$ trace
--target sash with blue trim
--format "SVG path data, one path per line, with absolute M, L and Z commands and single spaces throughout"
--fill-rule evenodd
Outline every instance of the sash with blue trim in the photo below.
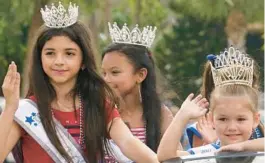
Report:
M 37 108 L 37 106 L 35 102 L 29 99 L 24 99 L 19 101 L 19 106 L 15 114 L 14 119 L 37 143 L 41 146 L 56 163 L 67 163 L 67 162 L 61 155 L 55 147 L 50 141 L 44 129 L 40 119 L 39 116 L 39 112 Z M 55 128 L 57 132 L 57 135 L 62 145 L 72 159 L 73 163 L 83 163 L 87 162 L 82 154 L 84 154 L 83 153 L 80 147 L 73 138 L 68 132 L 60 123 L 60 122 L 55 119 L 53 119 L 55 123 Z M 1 106 L 0 110 L 2 110 Z
M 217 142 L 202 146 L 194 148 L 190 148 L 190 149 L 186 151 L 188 152 L 192 155 L 198 154 L 202 154 L 211 153 L 217 151 L 220 147 L 220 141 L 217 141 Z

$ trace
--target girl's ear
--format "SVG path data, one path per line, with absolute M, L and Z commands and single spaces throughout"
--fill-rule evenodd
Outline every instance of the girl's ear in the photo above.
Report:
M 137 75 L 137 83 L 140 83 L 138 84 L 142 83 L 143 79 L 144 81 L 146 77 L 148 72 L 146 68 L 140 68 L 142 69 L 138 70 Z
M 259 126 L 260 120 L 260 113 L 255 113 L 253 116 L 254 120 L 253 127 L 253 129 L 257 128 L 258 124 Z

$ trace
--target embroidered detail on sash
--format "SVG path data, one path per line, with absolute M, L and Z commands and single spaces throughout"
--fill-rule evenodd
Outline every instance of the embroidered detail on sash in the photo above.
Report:
M 35 113 L 37 112 L 32 112 L 30 116 L 25 116 L 25 122 L 30 124 L 31 125 L 38 126 L 38 125 L 41 121 L 40 122 L 39 114 Z

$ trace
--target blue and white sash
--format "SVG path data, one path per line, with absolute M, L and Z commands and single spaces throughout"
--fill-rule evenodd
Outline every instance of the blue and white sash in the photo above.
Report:
M 39 117 L 39 111 L 38 111 L 36 103 L 29 99 L 24 99 L 19 101 L 19 106 L 15 114 L 14 120 L 37 142 L 48 154 L 55 162 L 62 163 L 67 163 L 67 162 L 61 155 L 55 147 L 50 141 L 44 129 Z M 60 123 L 60 122 L 55 119 L 53 119 L 55 123 L 55 128 L 57 132 L 57 135 L 62 145 L 71 158 L 74 163 L 83 163 L 87 162 L 82 154 L 83 153 L 80 147 L 73 138 L 67 131 Z
M 220 142 L 219 140 L 215 143 L 213 143 L 206 145 L 194 148 L 190 148 L 189 150 L 186 151 L 188 152 L 192 155 L 199 154 L 203 154 L 216 152 L 220 147 Z
M 55 162 L 61 163 L 65 163 L 67 162 L 61 155 L 55 147 L 50 141 L 44 129 L 39 116 L 39 112 L 37 106 L 35 102 L 29 99 L 24 99 L 19 101 L 19 106 L 15 114 L 14 120 L 41 146 Z M 61 124 L 57 119 L 53 119 L 56 126 L 57 135 L 64 148 L 69 155 L 72 159 L 74 163 L 83 163 L 88 162 L 82 154 L 84 154 L 80 147 L 73 138 L 68 132 Z M 131 163 L 133 162 L 124 155 L 119 148 L 114 142 L 113 140 L 109 140 L 109 147 L 110 149 L 109 154 L 114 157 L 117 162 L 122 163 Z M 0 105 L 0 113 L 2 109 Z

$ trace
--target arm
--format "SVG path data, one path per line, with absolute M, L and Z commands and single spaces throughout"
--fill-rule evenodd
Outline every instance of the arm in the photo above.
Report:
M 0 116 L 0 162 L 3 161 L 8 154 L 16 143 L 20 137 L 20 129 L 18 125 L 14 122 L 14 115 L 18 107 L 19 97 L 20 77 L 19 73 L 17 73 L 17 69 L 16 64 L 12 62 L 9 66 L 9 68 L 4 80 L 2 87 L 3 93 L 5 97 L 5 108 Z
M 161 110 L 162 117 L 161 132 L 161 137 L 162 137 L 169 126 L 172 123 L 173 119 L 173 115 L 171 111 L 164 105 L 163 106 Z M 178 145 L 178 149 L 184 150 L 183 149 L 181 144 L 179 141 Z
M 264 138 L 257 138 L 259 139 L 248 140 L 243 142 L 227 145 L 222 147 L 218 150 L 219 152 L 224 151 L 234 151 L 238 152 L 243 151 L 251 151 L 253 152 L 264 151 Z
M 20 138 L 21 136 L 21 129 L 15 121 L 14 123 L 14 121 L 8 124 L 5 122 L 3 128 L 2 125 L 3 124 L 1 121 L 5 119 L 6 118 L 4 114 L 6 113 L 3 113 L 0 118 L 0 125 L 1 130 L 0 135 L 0 143 L 4 145 L 2 146 L 1 144 L 0 149 L 0 162 L 3 162 L 7 156 L 11 151 L 14 147 Z M 2 119 L 2 115 L 4 117 Z
M 163 135 L 164 134 L 166 130 L 169 126 L 171 123 L 173 119 L 173 116 L 171 111 L 164 105 L 163 106 L 161 109 L 162 124 L 161 125 L 161 132 L 162 136 L 161 134 L 162 137 Z
M 182 153 L 178 152 L 180 153 L 177 152 L 179 148 L 178 147 L 179 141 L 180 143 L 181 136 L 186 125 L 188 121 L 188 119 L 180 115 L 182 115 L 180 112 L 180 110 L 175 116 L 172 122 L 165 133 L 161 140 L 158 150 L 158 153 L 157 153 L 159 161 L 164 161 L 171 158 L 176 157 Z
M 198 107 L 199 103 L 207 103 L 206 99 L 201 99 L 202 97 L 201 96 L 197 96 L 194 100 L 192 100 L 193 96 L 193 94 L 192 94 L 187 97 L 187 98 L 182 105 L 180 109 L 177 113 L 172 122 L 166 131 L 162 139 L 161 140 L 158 150 L 158 157 L 159 161 L 164 161 L 164 160 L 179 156 L 185 155 L 189 154 L 187 152 L 179 151 L 178 146 L 179 141 L 180 143 L 181 136 L 186 125 L 190 119 L 196 118 L 201 116 L 205 114 L 207 110 L 204 108 Z
M 125 155 L 130 159 L 136 162 L 143 163 L 149 162 L 152 163 L 156 163 L 158 162 L 156 154 L 149 148 L 138 139 L 134 137 L 128 128 L 121 119 L 122 118 L 115 118 L 112 123 L 110 122 L 108 126 L 109 128 L 111 124 L 110 135 L 110 136 L 113 140 L 118 146 Z

